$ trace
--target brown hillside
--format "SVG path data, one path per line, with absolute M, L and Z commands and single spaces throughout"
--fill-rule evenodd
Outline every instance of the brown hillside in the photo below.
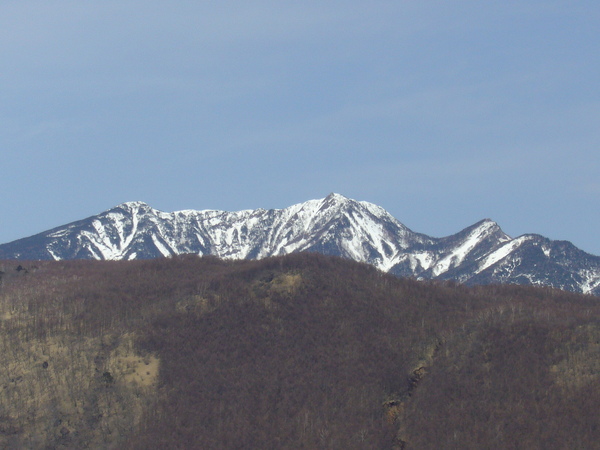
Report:
M 226 262 L 213 258 L 183 257 L 146 261 L 112 262 L 84 261 L 3 263 L 0 293 L 0 325 L 3 338 L 0 360 L 0 448 L 307 448 L 363 449 L 600 448 L 600 318 L 600 299 L 545 289 L 504 286 L 474 287 L 396 279 L 365 265 L 316 254 L 300 254 L 257 261 Z

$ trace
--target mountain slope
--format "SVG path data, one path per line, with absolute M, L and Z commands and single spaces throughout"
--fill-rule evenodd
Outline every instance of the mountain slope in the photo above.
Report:
M 370 264 L 383 271 L 397 275 L 426 279 L 454 280 L 469 284 L 510 283 L 544 285 L 584 293 L 600 294 L 600 257 L 587 254 L 567 242 L 550 240 L 538 235 L 524 235 L 514 239 L 505 234 L 495 222 L 485 219 L 451 236 L 434 238 L 412 231 L 379 206 L 366 202 L 353 200 L 338 194 L 331 194 L 324 199 L 312 200 L 278 210 L 246 210 L 235 212 L 211 210 L 198 211 L 188 210 L 167 213 L 159 211 L 142 202 L 124 203 L 98 215 L 0 246 L 0 258 L 40 260 L 85 259 L 114 260 L 146 259 L 190 253 L 230 259 L 257 259 L 299 252 L 314 252 L 343 257 Z
M 597 449 L 600 438 L 598 411 L 600 396 L 600 303 L 593 297 L 541 288 L 517 286 L 468 287 L 451 283 L 418 282 L 383 274 L 366 264 L 314 253 L 298 253 L 279 257 L 233 261 L 192 256 L 128 261 L 40 261 L 16 272 L 17 261 L 3 261 L 0 268 L 5 274 L 0 287 L 0 324 L 2 331 L 0 417 L 0 448 L 5 449 L 343 449 Z

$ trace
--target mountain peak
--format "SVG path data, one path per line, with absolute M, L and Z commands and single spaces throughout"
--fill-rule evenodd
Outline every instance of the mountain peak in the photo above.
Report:
M 130 202 L 125 202 L 118 205 L 113 208 L 114 209 L 136 210 L 141 209 L 153 209 L 147 203 L 140 201 L 128 201 Z
M 330 193 L 329 195 L 322 200 L 322 204 L 329 207 L 335 205 L 342 205 L 347 203 L 351 200 L 350 199 L 340 194 L 334 193 Z
M 312 204 L 316 206 L 315 213 L 320 213 L 328 211 L 328 214 L 339 213 L 351 200 L 344 196 L 340 194 L 334 193 L 330 193 L 328 196 L 322 199 L 309 202 L 302 204 L 305 205 Z
M 473 231 L 489 233 L 503 233 L 503 232 L 497 222 L 496 222 L 491 219 L 487 218 L 482 220 L 481 220 L 470 226 L 466 228 L 461 232 L 473 232 Z
M 328 201 L 333 201 L 344 202 L 349 200 L 348 198 L 343 195 L 336 193 L 332 192 L 323 200 Z
M 495 226 L 499 227 L 498 223 L 495 221 L 489 218 L 486 218 L 479 222 L 488 226 Z
M 395 275 L 434 279 L 452 279 L 467 283 L 518 283 L 543 284 L 580 292 L 600 293 L 600 257 L 586 254 L 575 247 L 559 246 L 548 240 L 512 238 L 504 233 L 495 221 L 486 218 L 452 236 L 436 238 L 413 232 L 379 206 L 363 201 L 356 201 L 337 193 L 330 193 L 327 197 L 309 201 L 278 210 L 261 209 L 232 212 L 209 210 L 200 211 L 188 210 L 165 214 L 140 201 L 126 202 L 100 214 L 0 246 L 0 259 L 144 259 L 183 254 L 211 255 L 228 259 L 256 259 L 298 252 L 317 252 L 339 256 L 370 264 L 381 270 Z

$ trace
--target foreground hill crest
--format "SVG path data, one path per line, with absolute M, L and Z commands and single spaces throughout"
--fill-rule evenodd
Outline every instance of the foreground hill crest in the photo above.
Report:
M 491 219 L 483 220 L 451 236 L 435 238 L 412 231 L 379 206 L 333 193 L 322 199 L 312 200 L 282 209 L 261 209 L 230 212 L 215 210 L 185 210 L 168 213 L 157 210 L 141 201 L 126 202 L 100 214 L 0 246 L 0 258 L 38 260 L 84 259 L 117 260 L 146 259 L 183 254 L 213 255 L 224 259 L 257 259 L 299 252 L 316 252 L 343 257 L 370 264 L 383 271 L 397 275 L 426 279 L 454 280 L 469 284 L 507 283 L 545 285 L 582 293 L 600 294 L 600 257 L 587 254 L 566 241 L 553 241 L 533 233 L 512 239 Z

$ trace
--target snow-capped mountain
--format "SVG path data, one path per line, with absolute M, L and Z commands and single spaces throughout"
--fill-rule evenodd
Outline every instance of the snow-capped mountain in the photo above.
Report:
M 233 212 L 210 210 L 199 211 L 189 210 L 167 213 L 156 210 L 142 202 L 124 203 L 100 214 L 26 238 L 0 245 L 0 258 L 29 260 L 92 259 L 114 260 L 158 257 L 189 253 L 233 259 L 255 259 L 304 251 L 310 251 L 339 256 L 374 265 L 381 270 L 397 275 L 428 279 L 454 280 L 469 284 L 508 283 L 543 285 L 574 291 L 600 295 L 600 257 L 587 254 L 566 241 L 552 241 L 538 235 L 524 235 L 514 239 L 505 234 L 495 222 L 486 219 L 454 235 L 442 238 L 434 238 L 411 231 L 382 208 L 371 203 L 353 200 L 338 194 L 331 194 L 324 199 L 312 200 L 277 210 L 256 209 Z

